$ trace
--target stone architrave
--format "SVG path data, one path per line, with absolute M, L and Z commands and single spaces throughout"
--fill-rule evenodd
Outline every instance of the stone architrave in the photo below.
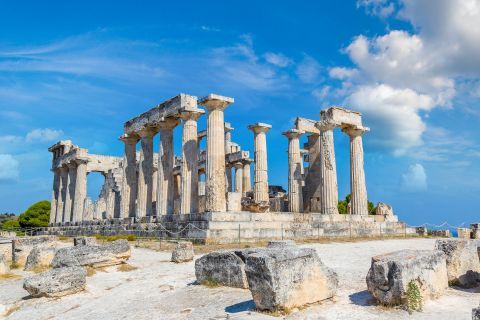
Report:
M 250 159 L 246 159 L 242 162 L 244 163 L 243 172 L 243 180 L 242 184 L 243 188 L 243 195 L 245 196 L 247 192 L 250 192 L 252 187 L 251 186 L 251 170 L 250 165 L 252 161 Z
M 87 162 L 85 161 L 77 160 L 76 171 L 76 175 L 74 192 L 73 213 L 73 222 L 82 222 L 85 200 L 87 193 Z
M 53 186 L 52 195 L 51 209 L 50 218 L 50 224 L 53 224 L 58 221 L 56 221 L 56 216 L 57 202 L 60 196 L 60 171 L 59 169 L 55 169 L 53 170 L 54 174 Z
M 211 94 L 200 100 L 199 104 L 204 106 L 208 110 L 207 125 L 207 148 L 206 171 L 206 181 L 205 186 L 206 190 L 205 203 L 205 210 L 208 212 L 225 212 L 226 208 L 225 153 L 225 136 L 224 113 L 225 108 L 230 104 L 234 102 L 234 98 L 225 97 L 213 94 Z
M 68 166 L 68 178 L 67 189 L 64 207 L 64 222 L 72 222 L 72 213 L 74 198 L 75 191 L 76 169 L 76 165 L 73 163 L 69 163 Z
M 136 145 L 139 137 L 127 135 L 124 135 L 119 138 L 124 142 L 124 151 L 123 170 L 124 172 L 122 184 L 122 197 L 121 202 L 120 217 L 123 218 L 135 217 L 135 206 L 137 195 L 137 182 L 136 149 Z
M 351 214 L 358 215 L 368 215 L 368 205 L 364 166 L 364 159 L 362 137 L 363 133 L 369 131 L 369 128 L 357 126 L 358 127 L 347 127 L 342 130 L 348 134 L 350 138 L 350 175 L 351 197 Z
M 283 133 L 288 139 L 288 161 L 289 165 L 288 188 L 289 211 L 298 213 L 303 211 L 303 203 L 302 184 L 303 180 L 302 173 L 302 158 L 300 152 L 300 144 L 299 139 L 303 132 L 294 128 Z
M 254 179 L 254 202 L 265 210 L 268 210 L 269 204 L 268 179 L 267 151 L 266 132 L 271 129 L 271 125 L 263 123 L 256 123 L 248 127 L 254 134 L 254 156 L 255 160 Z
M 181 180 L 181 207 L 180 212 L 183 214 L 198 213 L 198 183 L 199 179 L 198 174 L 198 148 L 197 135 L 198 137 L 197 123 L 198 119 L 205 113 L 200 109 L 196 112 L 186 112 L 182 113 L 183 125 L 182 153 Z
M 152 189 L 153 177 L 152 179 L 153 171 L 153 137 L 156 132 L 149 128 L 139 132 L 140 139 L 141 143 L 140 158 L 138 169 L 138 179 L 137 200 L 136 217 L 140 218 L 152 215 Z
M 60 193 L 57 201 L 56 216 L 56 220 L 55 218 L 56 223 L 60 223 L 64 222 L 63 215 L 63 213 L 66 196 L 68 185 L 68 168 L 65 166 L 59 169 L 60 173 L 60 180 L 59 189 Z
M 158 176 L 157 180 L 158 184 L 157 189 L 157 215 L 171 215 L 174 211 L 174 197 L 175 189 L 173 169 L 174 165 L 173 134 L 174 128 L 178 125 L 179 121 L 175 119 L 170 119 L 159 123 L 158 128 L 160 136 L 160 141 L 158 155 L 158 170 L 157 172 Z
M 336 126 L 325 121 L 319 121 L 316 126 L 320 131 L 320 142 L 321 146 L 320 151 L 320 178 L 321 180 L 320 185 L 321 195 L 320 202 L 321 214 L 338 214 L 338 190 L 336 166 L 333 131 Z
M 235 170 L 235 186 L 234 191 L 238 193 L 243 193 L 243 172 L 244 164 L 241 162 L 237 162 L 234 164 Z

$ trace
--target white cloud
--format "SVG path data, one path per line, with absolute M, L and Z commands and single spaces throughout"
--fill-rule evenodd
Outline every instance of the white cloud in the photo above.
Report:
M 310 83 L 315 82 L 318 78 L 320 71 L 320 64 L 313 58 L 311 56 L 305 55 L 305 56 L 302 61 L 298 64 L 296 69 L 296 73 L 300 80 L 306 83 Z
M 341 67 L 334 67 L 329 70 L 329 76 L 332 78 L 342 80 L 348 79 L 353 77 L 358 74 L 358 70 L 356 69 Z
M 401 187 L 402 191 L 409 192 L 418 192 L 427 190 L 427 175 L 424 168 L 421 164 L 417 163 L 409 166 L 408 170 L 402 175 L 401 182 Z
M 0 154 L 0 182 L 4 181 L 8 181 L 17 180 L 19 176 L 19 162 L 10 154 Z
M 48 142 L 53 141 L 57 139 L 64 134 L 62 130 L 58 130 L 47 128 L 43 128 L 45 129 L 35 129 L 26 134 L 25 140 L 28 142 L 37 141 L 44 142 Z
M 329 86 L 324 86 L 320 88 L 318 88 L 312 91 L 312 95 L 320 101 L 321 101 L 326 98 L 329 94 L 331 90 L 331 87 Z
M 291 64 L 292 60 L 284 55 L 280 53 L 276 53 L 268 52 L 264 54 L 264 56 L 265 60 L 269 63 L 280 67 L 285 67 Z
M 395 7 L 394 3 L 389 1 L 390 0 L 358 0 L 357 3 L 357 7 L 364 7 L 367 14 L 378 16 L 382 18 L 385 18 L 389 16 L 395 11 Z

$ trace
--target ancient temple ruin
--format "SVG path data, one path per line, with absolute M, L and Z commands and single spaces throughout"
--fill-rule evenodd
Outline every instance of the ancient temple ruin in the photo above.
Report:
M 350 236 L 354 225 L 354 232 L 361 233 L 375 232 L 378 226 L 387 230 L 397 230 L 403 226 L 391 212 L 369 216 L 364 167 L 362 135 L 370 130 L 363 125 L 360 113 L 337 107 L 322 110 L 318 120 L 297 118 L 293 128 L 283 133 L 288 138 L 288 191 L 286 195 L 280 189 L 268 184 L 267 133 L 272 125 L 259 122 L 248 126 L 254 138 L 254 157 L 231 139 L 232 125 L 225 121 L 225 113 L 234 98 L 211 94 L 199 100 L 195 96 L 180 94 L 125 122 L 120 140 L 124 145 L 124 157 L 117 157 L 89 154 L 87 150 L 74 145 L 69 141 L 60 141 L 48 149 L 53 154 L 52 169 L 54 175 L 50 232 L 74 232 L 75 226 L 95 232 L 97 226 L 117 232 L 139 229 L 177 230 L 193 225 L 183 236 L 225 241 L 235 237 L 255 238 L 259 236 L 278 237 L 286 232 L 299 237 L 309 237 L 309 233 L 342 233 L 342 224 L 348 223 Z M 338 192 L 333 133 L 337 127 L 350 136 L 350 172 L 351 202 L 348 216 L 338 214 Z M 106 178 L 98 199 L 93 201 L 87 197 L 86 180 L 89 172 L 100 172 Z M 182 126 L 181 155 L 175 157 L 173 129 Z M 207 130 L 198 130 L 197 122 L 201 116 L 207 117 Z M 159 150 L 154 150 L 153 138 L 159 134 Z M 301 149 L 300 140 L 301 135 L 307 135 L 307 142 Z M 199 149 L 201 140 L 206 138 L 206 150 Z M 251 165 L 254 164 L 252 188 Z M 301 223 L 303 230 L 297 229 Z

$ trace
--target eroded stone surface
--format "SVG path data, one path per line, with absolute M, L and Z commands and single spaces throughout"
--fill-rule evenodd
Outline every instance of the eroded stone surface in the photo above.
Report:
M 23 288 L 28 291 L 31 296 L 36 297 L 40 297 L 44 296 L 49 297 L 57 297 L 72 294 L 84 290 L 86 283 L 86 270 L 81 267 L 65 267 L 56 269 L 27 278 L 24 282 Z
M 74 240 L 74 246 L 85 245 L 96 245 L 97 243 L 96 238 L 92 237 L 75 237 Z
M 8 266 L 6 258 L 4 254 L 2 253 L 0 253 L 0 275 L 5 274 L 9 272 L 9 266 Z
M 45 267 L 49 267 L 55 255 L 56 249 L 51 247 L 47 247 L 35 246 L 30 252 L 26 260 L 25 266 L 24 270 L 28 271 L 33 270 L 36 268 Z
M 448 280 L 450 284 L 458 285 L 464 287 L 470 287 L 477 286 L 480 280 L 480 262 L 479 260 L 477 243 L 478 242 L 464 239 L 438 239 L 435 244 L 435 249 L 445 253 L 446 257 Z
M 236 251 L 225 251 L 213 252 L 205 255 L 195 261 L 195 272 L 196 278 L 199 283 L 212 282 L 225 286 L 239 288 L 248 288 L 247 277 L 245 271 L 245 265 L 244 261 L 245 257 L 242 250 Z
M 271 240 L 273 241 L 269 241 L 267 245 L 268 248 L 281 248 L 291 246 L 295 246 L 296 244 L 294 240 Z
M 424 300 L 438 297 L 443 294 L 448 286 L 446 259 L 444 253 L 438 250 L 403 250 L 372 257 L 371 267 L 367 275 L 366 279 L 368 290 L 380 303 L 390 305 L 398 305 L 405 304 L 408 285 L 412 280 L 416 283 Z
M 331 298 L 335 295 L 338 285 L 337 274 L 331 269 L 325 266 L 314 249 L 305 248 L 289 247 L 274 249 L 270 248 L 258 250 L 247 255 L 245 269 L 250 290 L 257 308 L 261 310 L 274 310 L 284 308 L 290 308 Z
M 172 251 L 172 256 L 171 261 L 177 263 L 192 261 L 194 257 L 193 243 L 186 241 L 180 241 L 178 242 L 177 242 L 176 246 L 173 252 Z

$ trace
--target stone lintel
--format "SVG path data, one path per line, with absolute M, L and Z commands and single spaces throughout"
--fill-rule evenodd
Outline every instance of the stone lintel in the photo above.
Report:
M 127 134 L 136 133 L 149 126 L 154 126 L 168 118 L 178 118 L 182 111 L 198 111 L 197 102 L 197 97 L 181 93 L 174 97 L 161 103 L 140 115 L 129 120 L 124 125 L 124 132 Z
M 264 123 L 258 122 L 254 124 L 248 126 L 248 129 L 251 130 L 256 133 L 262 132 L 266 132 L 272 128 L 272 125 Z
M 361 113 L 343 108 L 342 107 L 332 106 L 320 112 L 321 119 L 327 123 L 335 124 L 340 127 L 351 126 L 362 126 L 362 118 Z
M 249 159 L 249 151 L 245 151 L 241 150 L 233 153 L 227 154 L 226 157 L 228 163 L 233 163 L 244 160 Z
M 225 109 L 229 104 L 234 103 L 234 98 L 219 95 L 215 94 L 210 94 L 205 97 L 199 100 L 198 103 L 199 104 L 203 106 L 208 110 L 221 109 Z
M 48 149 L 49 152 L 52 152 L 62 147 L 67 147 L 69 150 L 73 145 L 73 144 L 71 140 L 63 140 L 59 141 L 50 147 Z
M 298 117 L 297 117 L 295 121 L 295 125 L 296 129 L 304 132 L 310 134 L 316 134 L 316 135 L 320 134 L 319 130 L 316 126 L 317 121 L 309 119 Z

